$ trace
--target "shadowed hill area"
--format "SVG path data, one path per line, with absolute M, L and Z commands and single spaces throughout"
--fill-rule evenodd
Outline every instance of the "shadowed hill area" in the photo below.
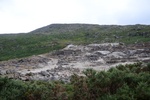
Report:
M 17 58 L 40 54 L 49 52 L 53 50 L 57 50 L 62 48 L 69 44 L 80 44 L 99 43 L 103 43 L 108 42 L 106 43 L 118 42 L 122 42 L 126 44 L 141 43 L 150 41 L 150 26 L 148 25 L 128 25 L 124 26 L 114 25 L 101 25 L 81 24 L 53 24 L 37 29 L 25 34 L 1 34 L 0 37 L 0 61 Z
M 61 33 L 68 32 L 72 32 L 82 29 L 86 29 L 84 30 L 92 28 L 99 27 L 99 25 L 84 24 L 50 24 L 52 25 L 48 25 L 32 31 L 29 33 L 52 33 L 50 34 L 54 33 L 58 33 L 56 32 L 60 33 L 61 31 Z

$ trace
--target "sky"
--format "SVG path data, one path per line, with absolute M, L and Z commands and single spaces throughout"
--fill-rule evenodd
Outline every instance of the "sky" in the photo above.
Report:
M 73 23 L 84 23 L 89 24 L 110 25 L 121 25 L 146 24 L 150 25 L 150 0 L 0 0 L 0 33 L 16 33 L 29 32 L 37 28 L 39 28 L 50 24 L 59 23 L 63 23 L 61 24 L 68 23 L 66 24 Z

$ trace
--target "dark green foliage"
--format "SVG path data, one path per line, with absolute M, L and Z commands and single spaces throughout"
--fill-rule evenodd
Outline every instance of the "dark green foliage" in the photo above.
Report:
M 7 78 L 1 78 L 0 81 L 0 100 L 14 100 L 14 98 L 23 99 L 24 97 L 24 92 L 26 91 L 27 85 L 24 85 L 26 84 L 22 82 L 17 80 L 11 80 Z
M 23 34 L 6 34 L 0 35 L 0 61 L 17 58 L 25 57 L 33 55 L 39 55 L 37 54 L 47 53 L 53 50 L 57 50 L 62 48 L 66 46 L 68 44 L 83 44 L 96 43 L 115 42 L 122 42 L 128 44 L 138 43 L 149 42 L 150 40 L 150 26 L 148 25 L 131 25 L 127 26 L 107 25 L 98 25 L 78 24 L 54 24 L 36 30 L 29 33 Z
M 53 38 L 48 36 L 43 35 L 39 35 L 25 34 L 18 34 L 14 35 L 0 35 L 0 61 L 5 60 L 16 58 L 24 57 L 28 56 L 35 55 L 43 53 L 49 52 L 53 50 L 57 50 L 63 48 L 64 46 L 64 44 L 58 42 L 53 40 L 54 39 L 50 39 Z
M 150 71 L 145 69 L 150 69 L 149 68 L 149 64 L 145 65 L 141 63 L 137 63 L 133 64 L 125 65 L 120 65 L 115 68 L 112 68 L 107 71 L 101 71 L 99 72 L 92 69 L 88 69 L 82 73 L 86 74 L 84 75 L 86 76 L 79 76 L 75 74 L 74 75 L 73 74 L 69 83 L 65 83 L 57 81 L 53 82 L 37 81 L 32 81 L 24 82 L 19 80 L 15 80 L 6 78 L 0 78 L 0 100 L 149 100 L 150 96 Z

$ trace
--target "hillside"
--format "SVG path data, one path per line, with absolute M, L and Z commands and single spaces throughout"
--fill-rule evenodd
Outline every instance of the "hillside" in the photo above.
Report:
M 150 97 L 150 29 L 150 25 L 129 25 L 125 26 L 113 25 L 101 25 L 79 24 L 53 24 L 32 31 L 28 33 L 24 34 L 1 34 L 0 37 L 0 100 L 78 100 L 144 100 L 148 100 Z
M 71 44 L 84 44 L 82 45 L 93 43 L 103 43 L 122 42 L 126 44 L 141 43 L 150 41 L 150 26 L 148 25 L 128 25 L 124 26 L 116 25 L 101 25 L 81 24 L 52 24 L 47 26 L 37 29 L 25 34 L 1 34 L 0 37 L 0 61 L 17 58 L 25 57 L 33 55 L 36 55 L 49 52 L 51 51 L 60 49 L 65 47 L 66 45 Z
M 42 80 L 46 81 L 57 80 L 61 80 L 65 82 L 69 82 L 72 75 L 76 73 L 78 75 L 83 75 L 82 71 L 89 68 L 94 69 L 98 71 L 103 70 L 107 70 L 111 68 L 121 64 L 123 65 L 128 64 L 132 64 L 138 62 L 149 63 L 150 61 L 150 44 L 147 43 L 132 45 L 127 46 L 120 43 L 101 43 L 103 44 L 98 44 L 78 45 L 69 45 L 63 49 L 35 56 L 36 55 L 24 58 L 16 59 L 5 61 L 0 62 L 0 75 L 10 77 L 8 78 L 13 78 L 23 80 Z

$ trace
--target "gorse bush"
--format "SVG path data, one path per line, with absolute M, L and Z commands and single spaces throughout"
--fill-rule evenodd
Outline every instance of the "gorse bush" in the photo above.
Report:
M 136 64 L 121 65 L 114 67 L 116 68 L 111 68 L 107 71 L 96 71 L 92 69 L 88 69 L 83 72 L 86 76 L 79 76 L 75 74 L 73 75 L 72 76 L 69 83 L 65 83 L 57 81 L 50 82 L 49 80 L 48 82 L 42 81 L 31 81 L 25 82 L 18 80 L 11 79 L 5 78 L 0 77 L 0 100 L 149 100 L 150 96 L 150 75 L 149 64 L 145 65 L 141 63 L 134 63 Z

